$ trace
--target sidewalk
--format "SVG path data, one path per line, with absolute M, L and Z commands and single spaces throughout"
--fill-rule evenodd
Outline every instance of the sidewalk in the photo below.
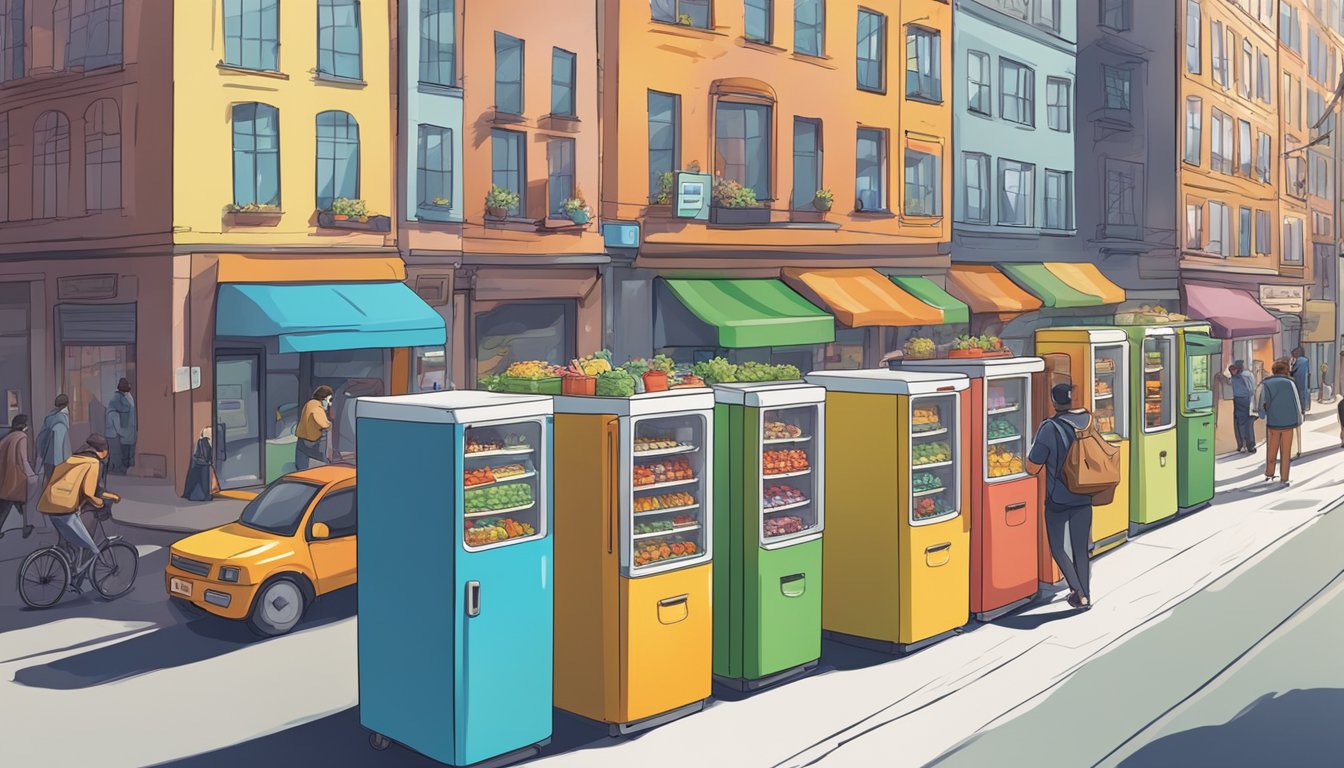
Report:
M 129 476 L 114 476 L 109 479 L 109 490 L 120 495 L 123 501 L 113 507 L 113 516 L 117 522 L 132 526 L 173 532 L 192 533 L 213 528 L 238 519 L 247 502 L 220 497 L 208 502 L 194 502 L 181 498 L 179 489 L 164 480 Z

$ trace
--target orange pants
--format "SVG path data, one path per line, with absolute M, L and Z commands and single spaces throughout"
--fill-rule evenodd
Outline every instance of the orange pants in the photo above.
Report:
M 1280 465 L 1279 477 L 1282 482 L 1289 482 L 1290 463 L 1295 430 L 1291 428 L 1267 428 L 1267 450 L 1265 474 L 1267 478 L 1274 476 L 1274 467 L 1276 455 L 1279 459 Z

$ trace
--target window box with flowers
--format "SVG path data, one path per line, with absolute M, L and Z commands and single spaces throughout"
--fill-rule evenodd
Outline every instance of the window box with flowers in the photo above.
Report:
M 827 212 L 831 210 L 833 206 L 834 198 L 833 192 L 829 189 L 817 189 L 812 204 L 814 209 L 820 212 Z
M 520 197 L 518 193 L 492 184 L 490 191 L 486 194 L 485 203 L 487 217 L 498 220 L 503 220 L 509 218 L 510 211 L 516 208 L 520 202 Z
M 418 204 L 416 212 L 416 218 L 424 221 L 443 222 L 452 222 L 457 220 L 452 213 L 451 201 L 443 197 L 435 197 L 429 201 Z
M 328 210 L 318 212 L 318 226 L 323 228 L 356 230 L 376 232 L 390 232 L 390 216 L 368 215 L 367 204 L 363 200 L 344 198 L 336 198 Z
M 283 213 L 278 205 L 254 203 L 249 203 L 242 205 L 232 204 L 226 207 L 224 212 L 225 224 L 232 227 L 275 227 L 280 223 Z
M 588 224 L 591 218 L 591 210 L 582 197 L 576 195 L 576 197 L 565 200 L 562 206 L 562 210 L 575 225 L 584 225 Z
M 710 222 L 716 224 L 743 225 L 759 225 L 768 224 L 771 220 L 771 210 L 758 202 L 754 189 L 745 186 L 735 180 L 716 177 L 713 186 L 713 201 L 710 213 Z

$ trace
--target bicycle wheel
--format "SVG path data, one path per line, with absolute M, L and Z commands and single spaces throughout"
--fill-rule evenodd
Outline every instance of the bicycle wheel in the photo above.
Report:
M 19 569 L 18 580 L 18 591 L 23 602 L 31 608 L 47 608 L 57 603 L 71 584 L 70 566 L 66 558 L 53 548 L 44 548 L 29 554 L 24 560 Z
M 126 542 L 117 541 L 103 546 L 96 561 L 92 565 L 92 579 L 94 587 L 104 598 L 113 599 L 125 594 L 134 584 L 138 568 L 138 551 Z

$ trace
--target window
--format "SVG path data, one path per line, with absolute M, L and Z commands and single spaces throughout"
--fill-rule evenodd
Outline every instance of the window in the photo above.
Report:
M 1308 68 L 1310 76 L 1319 83 L 1323 85 L 1329 85 L 1329 82 L 1333 52 L 1330 47 L 1317 33 L 1315 28 L 1308 27 L 1309 50 L 1308 59 Z
M 1047 78 L 1047 119 L 1048 127 L 1052 130 L 1068 133 L 1071 129 L 1071 116 L 1072 112 L 1071 97 L 1071 84 L 1068 80 L 1060 78 Z
M 1211 169 L 1221 173 L 1231 175 L 1233 171 L 1233 119 L 1215 108 L 1211 115 L 1210 150 L 1210 165 Z
M 1044 225 L 1046 229 L 1068 230 L 1073 228 L 1072 215 L 1072 173 L 1045 169 L 1045 220 Z
M 1200 0 L 1187 0 L 1186 7 L 1186 29 L 1185 33 L 1186 47 L 1186 64 L 1187 72 L 1197 74 L 1201 72 L 1202 53 L 1201 48 L 1201 11 Z
M 771 43 L 773 38 L 773 0 L 744 0 L 744 36 L 749 40 L 761 43 Z
M 1327 199 L 1331 198 L 1331 163 L 1327 157 L 1319 153 L 1314 152 L 1310 154 L 1308 176 L 1308 190 L 1311 195 Z
M 653 20 L 669 23 L 680 24 L 705 29 L 710 28 L 710 0 L 651 0 L 650 5 Z
M 989 156 L 979 153 L 963 152 L 964 220 L 971 223 L 989 224 L 990 220 L 989 173 Z
M 856 211 L 882 211 L 887 209 L 886 194 L 886 173 L 887 165 L 886 142 L 886 131 L 862 128 L 857 130 L 856 147 Z
M 1301 263 L 1303 259 L 1304 244 L 1303 239 L 1303 219 L 1295 217 L 1285 217 L 1283 223 L 1283 239 L 1282 262 Z
M 280 175 L 278 133 L 278 111 L 274 106 L 258 103 L 236 104 L 232 110 L 232 133 L 234 200 L 236 206 L 254 204 L 278 206 L 280 202 Z
M 1298 9 L 1294 6 L 1287 2 L 1280 2 L 1279 38 L 1282 43 L 1300 56 L 1302 52 L 1301 45 L 1301 29 L 1299 20 Z
M 1106 236 L 1136 240 L 1143 239 L 1141 212 L 1138 203 L 1142 196 L 1143 184 L 1143 165 L 1116 159 L 1106 159 L 1105 164 Z
M 1250 257 L 1252 245 L 1252 209 L 1245 207 L 1239 207 L 1237 256 L 1242 257 Z
M 998 224 L 1003 225 L 1030 227 L 1034 225 L 1034 181 L 1035 169 L 1034 165 L 1006 159 L 999 159 L 999 203 Z
M 1227 249 L 1231 244 L 1231 222 L 1227 205 L 1219 202 L 1210 202 L 1208 206 L 1209 212 L 1209 230 L 1208 243 L 1205 250 L 1209 253 L 1221 256 L 1227 256 Z
M 649 196 L 651 201 L 666 204 L 671 200 L 660 200 L 662 179 L 665 174 L 671 174 L 678 168 L 679 134 L 679 95 L 648 91 Z
M 19 79 L 25 76 L 25 45 L 27 26 L 25 22 L 25 0 L 0 0 L 0 41 L 0 80 L 6 81 Z
M 1240 174 L 1248 178 L 1252 178 L 1252 133 L 1250 123 L 1244 120 L 1238 120 L 1238 161 Z
M 86 210 L 92 211 L 121 209 L 121 137 L 119 108 L 116 102 L 110 99 L 101 99 L 90 105 L 84 116 L 85 136 Z
M 496 31 L 494 36 L 495 56 L 495 108 L 498 112 L 515 115 L 523 114 L 524 94 L 524 81 L 523 77 L 524 59 L 524 41 Z
M 451 129 L 434 125 L 422 124 L 418 126 L 417 153 L 417 202 L 419 206 L 451 207 L 454 193 L 453 170 L 453 142 Z
M 1226 37 L 1223 22 L 1213 21 L 1211 25 L 1210 39 L 1211 43 L 1211 56 L 1212 80 L 1224 88 L 1228 87 L 1228 68 L 1226 44 Z
M 1240 69 L 1239 92 L 1242 97 L 1247 99 L 1251 98 L 1254 81 L 1254 75 L 1255 61 L 1253 48 L 1249 40 L 1243 41 Z
M 770 143 L 771 121 L 771 107 L 763 105 L 721 101 L 717 103 L 715 143 L 715 170 L 725 179 L 733 180 L 755 191 L 758 201 L 771 199 L 771 150 Z
M 1130 97 L 1131 74 L 1129 70 L 1112 67 L 1103 65 L 1105 97 L 1105 108 L 1129 111 L 1131 102 Z
M 456 85 L 456 14 L 454 0 L 420 0 L 420 22 L 419 81 L 441 85 Z
M 1255 210 L 1255 217 L 1256 228 L 1255 237 L 1255 254 L 1260 255 L 1270 255 L 1272 251 L 1272 232 L 1269 211 Z
M 904 156 L 905 195 L 904 204 L 904 214 L 912 216 L 941 216 L 941 179 L 940 156 L 936 151 L 937 147 L 907 143 Z
M 1058 32 L 1060 15 L 1059 0 L 1036 0 L 1034 10 L 1033 23 L 1037 26 Z
M 886 16 L 861 8 L 858 12 L 857 69 L 857 85 L 859 89 L 883 93 L 885 89 L 885 52 L 886 48 L 885 33 Z
M 1273 82 L 1271 77 L 1270 62 L 1268 55 L 1257 49 L 1257 68 L 1255 90 L 1256 96 L 1266 104 L 1271 103 Z
M 59 111 L 47 111 L 40 115 L 34 125 L 33 150 L 33 218 L 55 218 L 68 213 L 68 200 L 70 149 L 70 131 L 67 117 Z
M 1270 183 L 1272 171 L 1271 161 L 1272 149 L 1270 135 L 1263 133 L 1257 132 L 1256 176 L 1262 183 Z
M 355 80 L 362 79 L 362 67 L 360 19 L 360 0 L 318 0 L 318 71 L 322 74 Z
M 906 97 L 936 102 L 942 102 L 940 67 L 940 34 L 936 31 L 908 25 L 906 39 Z
M 1204 207 L 1202 202 L 1186 202 L 1186 249 L 1199 251 L 1204 249 L 1203 230 L 1203 213 Z
M 526 174 L 525 133 L 500 129 L 493 129 L 492 134 L 492 174 L 491 181 L 494 186 L 517 193 L 519 200 L 508 212 L 511 216 L 523 216 L 527 210 L 526 195 Z
M 1100 21 L 1101 25 L 1117 31 L 1125 31 L 1131 29 L 1131 0 L 1100 0 Z
M 1034 126 L 1034 71 L 1022 64 L 1006 59 L 1000 59 L 1000 83 L 1001 93 L 1000 114 L 1003 119 L 1025 125 Z
M 225 63 L 231 66 L 255 70 L 278 71 L 278 0 L 224 0 Z
M 576 54 L 557 48 L 553 48 L 552 69 L 551 115 L 571 117 L 576 116 Z
M 321 499 L 316 506 L 310 519 L 308 537 L 311 541 L 313 524 L 322 523 L 329 527 L 329 540 L 357 535 L 357 494 L 354 488 L 351 489 L 334 492 Z
M 71 24 L 69 0 L 56 0 L 51 11 L 51 67 L 55 72 L 66 69 Z M 0 30 L 4 23 L 0 20 Z M 0 63 L 0 72 L 4 67 Z M 5 15 L 0 11 L 0 17 Z
M 122 64 L 123 36 L 123 4 L 121 0 L 84 0 L 82 12 L 73 16 L 66 58 L 69 66 L 90 70 Z M 10 0 L 11 7 L 22 4 L 22 0 Z
M 1313 89 L 1308 89 L 1306 96 L 1306 126 L 1316 126 L 1324 110 L 1324 100 L 1321 95 Z
M 575 323 L 576 303 L 572 301 L 553 301 L 549 302 L 516 302 L 501 304 L 476 316 L 475 327 L 476 378 L 503 373 L 511 363 L 532 360 L 572 360 L 577 353 Z
M 792 208 L 799 209 L 809 207 L 821 185 L 822 173 L 821 122 L 815 119 L 795 118 L 793 125 L 793 183 Z
M 794 50 L 799 53 L 814 56 L 825 56 L 825 7 L 824 0 L 794 0 Z
M 1200 97 L 1192 96 L 1187 98 L 1186 105 L 1186 121 L 1183 160 L 1188 163 L 1199 166 L 1201 157 L 1202 101 Z
M 359 199 L 360 178 L 359 127 L 353 116 L 341 111 L 326 111 L 318 114 L 316 120 L 316 203 L 319 210 L 329 210 L 335 199 Z
M 990 58 L 986 53 L 968 50 L 967 71 L 968 93 L 968 103 L 967 108 L 972 112 L 987 115 L 992 115 L 992 86 L 990 80 Z
M 564 203 L 575 196 L 575 140 L 570 138 L 549 140 L 547 144 L 549 214 L 559 219 L 566 216 Z

